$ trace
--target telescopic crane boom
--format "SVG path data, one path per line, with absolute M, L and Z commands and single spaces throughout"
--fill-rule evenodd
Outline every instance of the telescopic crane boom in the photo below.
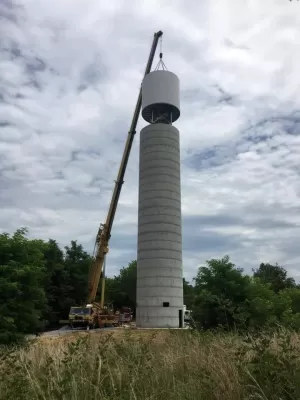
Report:
M 109 250 L 109 240 L 111 236 L 111 232 L 114 219 L 123 183 L 124 183 L 124 177 L 132 145 L 141 108 L 142 100 L 142 89 L 140 89 L 136 105 L 124 150 L 122 159 L 114 189 L 107 216 L 105 223 L 100 225 L 96 238 L 95 243 L 93 262 L 91 268 L 89 276 L 88 297 L 88 303 L 94 303 L 100 279 L 101 279 L 101 294 L 100 307 L 103 308 L 104 304 L 105 280 L 105 257 Z M 150 72 L 155 54 L 159 38 L 162 36 L 163 32 L 159 31 L 154 34 L 153 41 L 144 76 Z

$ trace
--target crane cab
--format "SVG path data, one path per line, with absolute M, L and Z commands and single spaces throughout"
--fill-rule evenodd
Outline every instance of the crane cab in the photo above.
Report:
M 70 308 L 69 317 L 69 323 L 72 329 L 77 328 L 89 327 L 92 325 L 93 321 L 93 312 L 92 307 L 88 305 L 89 306 L 79 307 L 75 307 L 75 306 Z

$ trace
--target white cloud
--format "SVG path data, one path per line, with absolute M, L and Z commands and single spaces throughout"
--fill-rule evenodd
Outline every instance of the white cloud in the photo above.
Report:
M 175 124 L 181 131 L 182 174 L 182 202 L 184 222 L 184 264 L 187 278 L 194 276 L 198 265 L 209 258 L 229 254 L 236 263 L 249 271 L 263 261 L 280 262 L 295 276 L 300 276 L 298 242 L 300 231 L 300 182 L 299 177 L 300 133 L 299 92 L 300 46 L 298 31 L 300 21 L 299 4 L 283 0 L 253 1 L 225 0 L 189 2 L 188 8 L 183 1 L 102 2 L 90 0 L 88 6 L 80 0 L 49 1 L 28 0 L 13 4 L 6 0 L 0 3 L 1 34 L 0 81 L 0 229 L 11 232 L 23 225 L 28 226 L 31 236 L 56 238 L 62 246 L 75 238 L 91 251 L 99 224 L 104 221 L 154 32 L 160 29 L 164 30 L 163 49 L 166 66 L 180 76 L 182 101 L 180 120 Z M 111 275 L 136 256 L 138 133 L 134 143 L 114 226 L 107 268 Z M 140 119 L 139 129 L 146 124 Z

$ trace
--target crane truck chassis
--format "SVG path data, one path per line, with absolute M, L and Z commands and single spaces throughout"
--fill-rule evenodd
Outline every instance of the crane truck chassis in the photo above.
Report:
M 88 304 L 84 307 L 71 307 L 68 322 L 72 329 L 83 328 L 88 330 L 90 329 L 119 326 L 125 323 L 129 323 L 133 320 L 133 315 L 132 310 L 128 307 L 123 307 L 115 312 L 113 308 L 112 304 L 106 304 L 103 308 L 95 306 L 95 302 L 94 304 Z

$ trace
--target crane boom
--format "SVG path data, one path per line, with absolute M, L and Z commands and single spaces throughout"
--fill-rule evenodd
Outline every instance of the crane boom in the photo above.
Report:
M 105 257 L 109 250 L 108 246 L 114 219 L 121 191 L 124 181 L 124 177 L 132 145 L 141 108 L 142 100 L 142 89 L 140 88 L 138 97 L 131 124 L 128 134 L 117 178 L 111 200 L 107 217 L 105 223 L 100 225 L 95 241 L 94 256 L 89 276 L 88 297 L 88 303 L 93 303 L 95 300 L 100 279 L 101 279 L 101 294 L 100 307 L 104 307 L 105 275 Z M 153 41 L 144 76 L 150 72 L 155 54 L 159 38 L 162 36 L 163 32 L 159 31 L 154 34 Z

